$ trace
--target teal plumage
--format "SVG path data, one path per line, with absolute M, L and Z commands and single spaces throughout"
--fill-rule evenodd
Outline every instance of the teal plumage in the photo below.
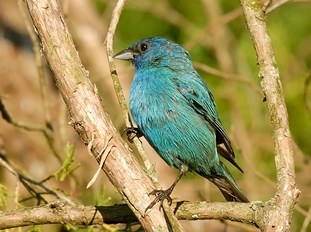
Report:
M 193 67 L 187 52 L 177 44 L 161 37 L 150 37 L 138 41 L 126 49 L 115 55 L 115 58 L 132 61 L 135 67 L 135 73 L 130 92 L 130 108 L 131 114 L 140 131 L 151 145 L 167 164 L 183 171 L 185 166 L 189 171 L 193 171 L 213 182 L 220 190 L 228 201 L 235 201 L 248 202 L 248 200 L 240 190 L 229 172 L 219 158 L 220 154 L 241 171 L 242 171 L 235 161 L 235 156 L 229 139 L 224 130 L 219 118 L 213 97 L 207 86 Z

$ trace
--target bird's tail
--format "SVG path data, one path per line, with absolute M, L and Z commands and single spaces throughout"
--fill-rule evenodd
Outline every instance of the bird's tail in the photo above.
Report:
M 204 174 L 200 173 L 199 174 L 208 179 L 216 185 L 219 189 L 227 201 L 246 202 L 250 202 L 247 198 L 241 191 L 238 187 L 231 175 L 228 169 L 221 163 L 224 173 L 223 175 L 208 176 Z
M 249 202 L 249 201 L 246 197 L 236 185 L 234 182 L 234 184 L 229 180 L 225 177 L 216 177 L 211 179 L 210 179 L 219 189 L 227 201 L 247 202 Z

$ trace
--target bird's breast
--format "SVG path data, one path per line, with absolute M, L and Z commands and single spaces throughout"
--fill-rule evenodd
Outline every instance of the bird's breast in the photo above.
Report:
M 152 81 L 146 81 L 142 80 L 133 84 L 131 89 L 130 98 L 130 108 L 132 116 L 136 124 L 142 129 L 146 127 L 152 127 L 153 125 L 160 126 L 167 120 L 171 120 L 178 116 L 178 110 L 180 102 L 183 100 L 180 95 L 178 91 L 168 82 L 161 83 L 159 80 L 157 83 L 152 83 Z
M 134 79 L 131 89 L 130 98 L 130 108 L 133 119 L 149 143 L 168 164 L 177 168 L 180 168 L 182 164 L 186 164 L 191 170 L 204 170 L 208 167 L 207 162 L 213 163 L 218 161 L 216 150 L 215 131 L 211 130 L 203 116 L 197 113 L 178 89 L 174 83 L 166 80 L 153 80 L 149 79 Z M 200 165 L 194 164 L 192 160 L 196 160 Z

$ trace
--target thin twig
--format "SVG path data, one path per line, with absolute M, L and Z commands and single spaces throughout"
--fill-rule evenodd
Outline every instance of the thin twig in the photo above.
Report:
M 267 5 L 266 8 L 265 12 L 268 13 L 272 12 L 273 11 L 283 5 L 292 0 L 280 0 L 278 1 L 270 1 L 270 4 Z
M 212 75 L 229 81 L 234 81 L 242 83 L 249 86 L 257 92 L 257 93 L 262 94 L 262 92 L 260 88 L 248 79 L 246 78 L 241 75 L 232 73 L 224 72 L 222 71 L 209 66 L 208 65 L 197 62 L 192 62 L 195 68 L 196 68 Z
M 119 0 L 115 8 L 112 13 L 112 18 L 109 27 L 106 39 L 107 51 L 108 61 L 110 69 L 111 76 L 113 81 L 115 91 L 117 95 L 123 114 L 127 127 L 134 127 L 129 116 L 129 112 L 125 98 L 123 93 L 121 84 L 119 80 L 112 56 L 113 56 L 113 39 L 119 19 L 126 0 Z M 138 137 L 134 137 L 133 141 L 143 161 L 146 170 L 148 175 L 156 186 L 157 188 L 159 185 L 154 168 L 147 156 Z M 174 231 L 183 231 L 182 227 L 170 209 L 166 202 L 163 206 L 166 215 Z
M 48 202 L 40 195 L 44 194 L 48 194 L 53 195 L 58 199 L 65 201 L 68 203 L 72 204 L 72 201 L 67 197 L 57 191 L 54 190 L 47 187 L 42 183 L 44 183 L 46 179 L 43 181 L 37 181 L 30 178 L 21 173 L 14 168 L 9 162 L 5 156 L 1 155 L 0 158 L 0 164 L 16 177 L 18 183 L 22 183 L 23 185 L 32 196 L 26 200 L 34 198 L 40 203 L 41 200 L 46 203 Z M 32 186 L 32 185 L 36 186 L 44 190 L 44 192 L 39 192 L 35 190 Z M 18 191 L 16 194 L 19 195 Z M 25 198 L 24 200 L 21 201 L 25 201 Z
M 242 11 L 240 7 L 238 7 L 227 13 L 222 15 L 216 20 L 212 22 L 208 23 L 208 25 L 199 32 L 198 33 L 194 33 L 191 37 L 184 45 L 184 47 L 188 50 L 192 49 L 195 45 L 199 44 L 205 46 L 206 48 L 209 44 L 207 39 L 212 32 L 213 32 L 214 28 L 221 28 L 225 26 L 225 25 L 238 18 L 242 15 Z
M 40 90 L 40 94 L 42 99 L 43 109 L 45 117 L 45 125 L 43 126 L 41 131 L 44 135 L 53 153 L 59 162 L 62 163 L 61 155 L 56 146 L 53 134 L 51 119 L 49 108 L 49 103 L 47 89 L 47 83 L 45 74 L 44 70 L 44 66 L 40 49 L 40 45 L 37 36 L 34 32 L 29 18 L 24 9 L 22 0 L 18 1 L 19 10 L 21 11 L 26 27 L 31 39 L 33 46 L 35 58 L 38 74 Z
M 106 39 L 108 62 L 112 79 L 113 81 L 114 89 L 116 93 L 122 112 L 125 123 L 127 128 L 133 127 L 133 123 L 129 115 L 129 110 L 127 106 L 127 103 L 125 99 L 120 81 L 113 61 L 113 40 L 117 25 L 124 6 L 126 0 L 119 0 L 113 11 L 111 20 L 107 34 Z M 132 140 L 144 164 L 145 169 L 152 180 L 153 180 L 154 184 L 158 186 L 158 180 L 157 180 L 154 168 L 147 156 L 143 148 L 140 140 L 136 137 Z
M 106 38 L 107 54 L 110 71 L 113 82 L 114 87 L 122 112 L 127 127 L 130 127 L 131 125 L 129 116 L 128 111 L 127 103 L 124 96 L 121 84 L 119 80 L 115 66 L 113 60 L 113 39 L 120 16 L 124 6 L 126 0 L 119 0 L 116 5 L 112 13 L 112 16 L 108 30 Z
M 200 33 L 201 29 L 200 27 L 191 20 L 190 20 L 181 13 L 175 8 L 170 5 L 168 1 L 164 0 L 159 0 L 155 5 L 153 1 L 144 1 L 144 4 L 140 4 L 142 3 L 138 1 L 133 1 L 129 5 L 129 7 L 131 7 L 136 10 L 139 10 L 148 14 L 150 14 L 157 18 L 159 18 L 161 21 L 164 20 L 180 29 L 191 37 L 195 34 Z
M 20 180 L 16 171 L 10 166 L 6 160 L 5 155 L 7 154 L 3 154 L 1 151 L 0 158 L 0 165 L 1 165 L 14 175 L 16 178 L 16 184 L 14 194 L 14 202 L 17 207 L 19 202 L 20 185 Z
M 1 97 L 0 98 L 0 111 L 4 120 L 8 123 L 18 128 L 23 129 L 27 131 L 32 131 L 39 132 L 43 134 L 46 140 L 54 155 L 61 164 L 62 160 L 60 155 L 56 147 L 55 142 L 53 135 L 53 134 L 50 128 L 46 126 L 30 125 L 30 123 L 23 122 L 15 119 L 9 113 L 6 109 Z
M 49 110 L 49 102 L 47 94 L 47 85 L 46 78 L 44 70 L 44 66 L 40 49 L 39 40 L 38 42 L 37 36 L 34 32 L 32 28 L 32 24 L 30 20 L 29 15 L 26 15 L 26 14 L 22 0 L 18 0 L 18 3 L 19 9 L 22 14 L 26 28 L 31 39 L 34 51 L 36 65 L 37 67 L 39 81 L 40 91 L 41 96 L 43 104 L 43 109 L 45 116 L 45 121 L 47 128 L 51 128 L 51 118 Z
M 306 232 L 307 230 L 308 225 L 310 224 L 311 218 L 311 206 L 310 204 L 309 209 L 307 215 L 308 216 L 306 216 L 304 221 L 300 232 Z

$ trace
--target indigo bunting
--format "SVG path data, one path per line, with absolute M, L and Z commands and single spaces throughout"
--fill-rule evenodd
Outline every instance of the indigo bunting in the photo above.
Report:
M 180 174 L 171 187 L 163 192 L 163 196 L 156 198 L 162 201 L 169 196 L 177 183 L 187 170 L 193 171 L 206 178 L 217 186 L 227 201 L 249 202 L 239 188 L 228 170 L 218 156 L 221 155 L 242 172 L 242 170 L 234 160 L 235 156 L 230 140 L 226 134 L 219 118 L 213 96 L 207 86 L 193 67 L 187 51 L 177 44 L 161 37 L 151 37 L 139 40 L 126 49 L 116 54 L 113 58 L 131 61 L 135 67 L 135 74 L 131 85 L 129 105 L 132 117 L 137 126 L 139 131 L 167 164 L 180 170 Z M 152 206 L 157 203 L 153 201 Z

